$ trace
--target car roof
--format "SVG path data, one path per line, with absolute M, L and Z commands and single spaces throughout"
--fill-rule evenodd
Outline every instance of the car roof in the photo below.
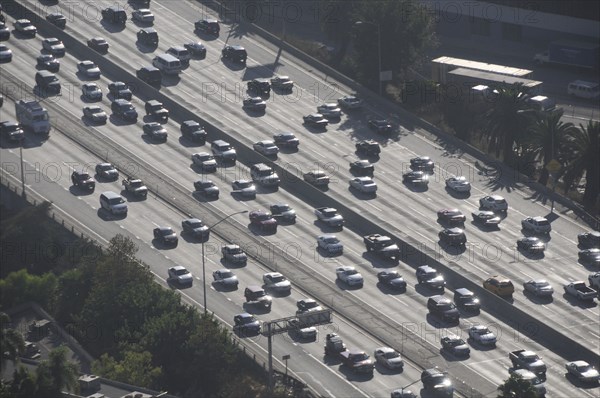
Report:
M 417 270 L 420 270 L 426 272 L 436 272 L 436 269 L 428 265 L 418 266 Z
M 243 313 L 235 315 L 236 317 L 243 318 L 251 318 L 255 317 L 251 314 L 247 313 Z
M 171 269 L 176 271 L 179 270 L 186 270 L 186 268 L 180 265 L 175 266 L 171 267 Z
M 262 276 L 277 277 L 283 276 L 281 273 L 277 272 L 268 272 L 270 273 L 266 273 Z
M 455 293 L 458 293 L 460 295 L 470 295 L 474 294 L 473 292 L 466 288 L 459 288 L 455 290 Z
M 264 290 L 261 286 L 255 285 L 251 285 L 247 287 L 246 290 L 253 292 L 264 291 Z

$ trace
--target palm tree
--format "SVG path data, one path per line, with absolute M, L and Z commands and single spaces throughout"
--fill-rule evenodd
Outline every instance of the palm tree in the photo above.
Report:
M 37 392 L 38 396 L 61 396 L 61 390 L 66 389 L 72 391 L 77 388 L 78 372 L 76 365 L 68 360 L 66 356 L 67 350 L 62 346 L 50 352 L 49 360 L 42 361 L 36 370 Z
M 586 174 L 586 182 L 583 200 L 583 204 L 587 207 L 592 207 L 595 203 L 600 193 L 600 123 L 597 121 L 590 120 L 585 128 L 581 123 L 578 129 L 571 129 L 563 141 L 563 151 L 566 162 L 563 178 L 565 185 L 565 194 Z
M 561 108 L 552 112 L 547 112 L 539 113 L 535 123 L 531 127 L 531 135 L 527 138 L 531 146 L 530 149 L 543 164 L 542 172 L 539 179 L 540 183 L 545 186 L 548 182 L 549 172 L 546 167 L 551 160 L 557 159 L 561 141 L 574 127 L 572 123 L 564 123 L 560 120 L 563 115 L 563 109 Z
M 509 165 L 513 165 L 513 151 L 514 145 L 520 143 L 527 128 L 532 123 L 532 118 L 530 112 L 524 112 L 528 107 L 525 101 L 525 97 L 522 93 L 522 84 L 514 84 L 513 86 L 507 87 L 496 87 L 498 94 L 492 107 L 484 115 L 484 130 L 483 134 L 488 140 L 488 152 L 495 151 L 497 158 L 502 152 L 502 157 L 505 163 Z
M 10 318 L 7 314 L 2 312 L 0 315 L 0 346 L 3 352 L 7 352 L 9 356 L 0 355 L 1 359 L 1 367 L 4 367 L 5 361 L 7 359 L 14 361 L 19 361 L 19 353 L 23 351 L 25 347 L 25 343 L 22 335 L 13 329 L 7 327 L 10 323 Z
M 522 376 L 515 374 L 511 374 L 509 378 L 502 384 L 498 388 L 499 393 L 497 398 L 537 398 L 538 396 L 536 389 L 530 381 L 523 380 Z

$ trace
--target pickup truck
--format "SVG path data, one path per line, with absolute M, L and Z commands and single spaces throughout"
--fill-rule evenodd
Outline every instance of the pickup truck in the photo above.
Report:
M 526 369 L 532 372 L 538 376 L 545 376 L 547 368 L 545 364 L 537 354 L 528 350 L 523 349 L 509 352 L 509 359 L 511 360 L 512 364 L 515 369 Z
M 370 358 L 368 354 L 361 350 L 353 349 L 343 351 L 339 354 L 343 365 L 347 366 L 351 370 L 356 373 L 363 373 L 372 374 L 374 367 L 374 362 Z
M 328 207 L 315 208 L 314 213 L 318 220 L 319 220 L 325 224 L 330 227 L 334 227 L 343 228 L 344 220 L 342 216 L 338 213 L 337 209 Z
M 125 179 L 121 181 L 125 191 L 139 198 L 147 198 L 148 188 L 144 186 L 142 180 L 138 179 Z
M 580 300 L 589 301 L 593 301 L 597 294 L 596 290 L 595 290 L 590 287 L 586 286 L 584 281 L 578 281 L 572 282 L 564 285 L 564 290 L 566 294 L 576 297 Z
M 368 252 L 374 252 L 384 258 L 389 259 L 393 259 L 399 261 L 400 254 L 400 250 L 397 244 L 394 243 L 390 237 L 377 234 L 373 234 L 369 235 L 365 235 L 363 240 L 366 246 Z

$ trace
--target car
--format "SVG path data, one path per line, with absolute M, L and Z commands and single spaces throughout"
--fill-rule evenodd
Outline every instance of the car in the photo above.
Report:
M 342 108 L 348 110 L 358 109 L 362 108 L 363 104 L 363 100 L 355 96 L 344 96 L 338 99 L 338 105 Z
M 127 20 L 127 15 L 126 11 L 118 6 L 111 6 L 101 10 L 102 19 L 107 22 L 113 24 L 124 26 Z
M 533 372 L 527 369 L 519 368 L 511 367 L 513 368 L 509 368 L 509 373 L 521 379 L 521 382 L 531 386 L 535 392 L 532 396 L 537 397 L 545 397 L 547 392 L 546 388 L 543 382 L 540 377 Z
M 207 152 L 202 152 L 198 153 L 191 154 L 191 159 L 194 165 L 200 167 L 203 172 L 215 172 L 217 169 L 217 163 L 213 155 Z
M 445 336 L 442 336 L 440 342 L 443 350 L 457 356 L 465 357 L 470 355 L 470 348 L 464 340 L 458 336 L 454 334 L 449 334 Z
M 194 190 L 199 193 L 207 197 L 215 198 L 219 198 L 219 189 L 213 181 L 209 180 L 201 181 L 203 180 L 199 180 L 194 182 Z
M 198 21 L 194 23 L 195 30 L 199 30 L 203 32 L 218 36 L 220 31 L 220 27 L 219 22 L 215 19 L 203 19 Z
M 368 124 L 369 128 L 376 133 L 381 134 L 390 134 L 392 131 L 392 126 L 388 120 L 386 119 L 369 119 Z
M 93 178 L 87 172 L 74 170 L 71 175 L 71 180 L 74 186 L 82 190 L 93 192 L 95 189 L 95 182 Z
M 492 211 L 481 210 L 472 213 L 473 223 L 486 227 L 493 227 L 497 228 L 501 222 L 501 218 Z
M 434 268 L 428 265 L 424 265 L 417 268 L 416 273 L 417 280 L 419 284 L 424 284 L 432 288 L 441 290 L 442 291 L 444 290 L 446 283 L 443 276 Z
M 169 118 L 169 111 L 163 105 L 160 101 L 152 99 L 154 100 L 148 100 L 145 104 L 145 108 L 146 115 L 150 115 L 156 120 L 162 123 L 166 123 Z
M 266 102 L 260 97 L 248 97 L 243 99 L 243 108 L 245 108 L 249 110 L 258 111 L 264 112 L 266 109 Z
M 496 275 L 491 277 L 487 279 L 483 282 L 483 287 L 487 290 L 499 296 L 503 296 L 510 297 L 514 292 L 514 286 L 511 280 L 505 277 L 500 276 Z
M 517 248 L 531 253 L 543 253 L 545 249 L 545 243 L 536 237 L 522 237 L 517 240 Z
M 102 92 L 98 85 L 95 83 L 86 83 L 82 85 L 82 94 L 85 100 L 92 101 L 101 101 L 103 96 Z
M 272 140 L 263 140 L 257 142 L 253 144 L 253 149 L 258 152 L 265 156 L 275 156 L 279 153 L 279 149 Z
M 257 210 L 249 212 L 249 218 L 251 225 L 258 226 L 261 230 L 266 231 L 270 231 L 277 232 L 278 223 L 276 219 L 272 217 L 271 213 L 266 211 L 260 210 Z
M 94 123 L 103 124 L 107 122 L 108 117 L 105 111 L 103 111 L 100 107 L 96 105 L 86 106 L 83 109 L 83 113 L 84 117 Z
M 330 227 L 342 228 L 345 222 L 343 216 L 334 208 L 326 207 L 315 208 L 314 213 L 318 220 Z
M 521 221 L 521 225 L 524 230 L 529 231 L 534 233 L 547 234 L 551 233 L 551 224 L 546 218 L 537 216 L 539 217 L 527 217 Z
M 446 228 L 439 232 L 438 236 L 441 242 L 453 246 L 463 247 L 466 245 L 467 239 L 463 229 L 455 227 L 453 228 Z
M 5 41 L 10 39 L 10 30 L 6 25 L 4 22 L 0 22 L 0 41 Z
M 429 177 L 427 173 L 423 171 L 411 171 L 404 173 L 402 176 L 402 181 L 405 183 L 410 183 L 412 184 L 425 186 L 428 185 L 429 179 Z
M 100 163 L 95 166 L 95 171 L 98 177 L 99 177 L 106 180 L 117 180 L 119 176 L 119 172 L 117 170 L 112 164 L 108 163 Z
M 174 46 L 169 48 L 165 53 L 173 56 L 179 60 L 181 64 L 185 67 L 189 66 L 189 63 L 192 57 L 192 54 L 183 46 Z
M 355 177 L 349 181 L 350 187 L 355 189 L 359 191 L 359 192 L 371 194 L 376 194 L 377 189 L 377 185 L 371 177 L 365 176 Z
M 600 248 L 600 232 L 596 231 L 592 231 L 590 232 L 582 233 L 577 235 L 578 241 L 578 245 L 584 248 L 591 248 L 596 247 Z
M 489 328 L 483 325 L 475 325 L 470 327 L 468 331 L 469 338 L 478 343 L 484 345 L 495 346 L 497 339 L 494 333 L 491 332 Z
M 321 235 L 317 237 L 317 247 L 324 250 L 330 255 L 339 254 L 343 254 L 343 245 L 338 238 L 334 235 Z
M 151 47 L 155 47 L 158 46 L 159 38 L 157 30 L 151 27 L 146 27 L 139 30 L 136 35 L 137 41 L 141 44 Z M 152 66 L 157 67 L 157 66 L 153 60 Z
M 538 279 L 536 280 L 530 280 L 523 283 L 523 287 L 525 292 L 531 293 L 539 297 L 548 297 L 553 295 L 554 291 L 553 287 L 549 283 L 546 279 Z
M 253 315 L 247 313 L 243 313 L 234 316 L 234 322 L 233 329 L 239 333 L 243 336 L 252 335 L 258 335 L 261 330 L 261 326 L 260 321 L 256 319 Z
M 222 55 L 223 59 L 231 60 L 231 61 L 243 64 L 244 65 L 246 64 L 247 56 L 247 52 L 243 46 L 237 45 L 226 45 L 222 50 Z
M 303 174 L 303 180 L 315 186 L 328 186 L 329 182 L 330 182 L 330 178 L 324 171 L 320 170 L 313 170 Z
M 113 99 L 123 99 L 131 102 L 132 97 L 132 93 L 128 86 L 124 82 L 118 81 L 109 83 L 108 88 L 109 94 L 113 95 Z
M 265 286 L 269 291 L 274 292 L 280 294 L 289 294 L 291 290 L 291 284 L 289 280 L 279 272 L 270 272 L 263 275 L 263 282 Z
M 398 369 L 402 370 L 404 365 L 403 361 L 400 354 L 394 349 L 390 347 L 379 347 L 374 350 L 374 357 L 376 362 L 379 363 L 389 369 L 393 370 Z
M 367 156 L 374 156 L 378 157 L 381 152 L 380 145 L 376 141 L 372 140 L 362 140 L 355 143 L 356 153 L 363 154 Z
M 192 41 L 184 43 L 183 47 L 187 50 L 189 51 L 192 56 L 197 57 L 205 58 L 207 53 L 207 50 L 205 46 L 200 42 L 195 41 Z
M 50 13 L 46 16 L 46 20 L 52 24 L 62 29 L 64 29 L 66 26 L 67 19 L 66 18 L 63 14 L 56 12 L 52 12 L 54 13 Z
M 476 312 L 480 311 L 481 305 L 479 298 L 471 291 L 466 288 L 457 288 L 454 292 L 454 301 L 457 307 L 459 307 L 466 311 Z
M 479 205 L 481 209 L 490 210 L 496 212 L 507 212 L 508 208 L 508 205 L 506 201 L 502 196 L 496 195 L 489 195 L 479 199 Z
M 379 283 L 383 284 L 395 289 L 406 290 L 407 284 L 398 271 L 381 271 L 377 273 L 377 276 Z
M 401 389 L 396 389 L 391 392 L 390 397 L 393 398 L 418 398 L 418 397 L 415 393 L 408 389 L 404 388 L 399 388 Z
M 122 179 L 122 185 L 125 192 L 131 195 L 140 199 L 147 199 L 148 189 L 143 183 L 141 179 L 132 178 Z
M 567 372 L 579 380 L 583 382 L 593 383 L 597 383 L 600 379 L 600 374 L 597 369 L 596 369 L 588 363 L 582 360 L 567 362 L 565 365 Z
M 150 9 L 144 8 L 139 8 L 141 9 L 137 9 L 132 12 L 132 20 L 134 20 L 138 22 L 146 24 L 147 23 L 153 23 L 155 18 L 153 13 L 152 13 Z
M 322 114 L 314 113 L 304 116 L 303 117 L 303 121 L 305 125 L 321 128 L 326 128 L 329 122 L 328 121 Z
M 11 62 L 13 54 L 11 50 L 5 45 L 4 44 L 0 44 L 0 62 Z
M 350 172 L 358 176 L 374 176 L 374 165 L 367 160 L 357 160 L 350 163 Z
M 437 216 L 439 221 L 450 223 L 460 223 L 458 224 L 465 223 L 466 217 L 461 211 L 456 208 L 449 209 L 442 209 L 437 212 Z
M 101 72 L 98 66 L 93 62 L 88 60 L 80 61 L 77 65 L 78 72 L 79 72 L 83 75 L 90 78 L 100 78 L 101 74 Z
M 341 116 L 341 109 L 334 103 L 327 103 L 321 105 L 317 107 L 317 111 L 318 113 L 324 115 L 322 116 L 328 119 L 339 119 Z
M 37 63 L 36 66 L 40 69 L 44 69 L 55 73 L 59 71 L 60 67 L 60 61 L 50 54 L 41 54 L 36 58 Z
M 579 261 L 580 261 L 585 264 L 594 265 L 600 265 L 600 249 L 598 248 L 589 248 L 591 249 L 586 249 L 579 251 L 578 255 Z
M 222 256 L 225 261 L 231 262 L 237 264 L 247 264 L 247 256 L 240 246 L 235 244 L 230 244 L 222 247 L 221 252 L 222 252 Z
M 53 38 L 47 38 L 42 41 L 42 48 L 50 53 L 55 56 L 65 56 L 65 47 L 62 41 L 57 38 L 51 37 Z
M 0 137 L 12 142 L 20 142 L 25 138 L 23 129 L 19 123 L 12 121 L 4 121 L 0 123 Z
M 89 39 L 87 42 L 88 47 L 89 47 L 96 51 L 100 53 L 107 53 L 109 49 L 109 45 L 107 41 L 104 38 L 100 37 L 96 37 Z
M 345 283 L 350 286 L 363 286 L 364 280 L 362 276 L 354 267 L 350 266 L 342 266 L 336 268 L 336 279 L 341 281 Z
M 471 185 L 469 181 L 463 176 L 457 176 L 455 177 L 451 177 L 445 180 L 446 187 L 451 190 L 458 193 L 468 193 L 471 189 Z
M 290 205 L 282 203 L 277 203 L 279 204 L 274 204 L 269 207 L 270 211 L 273 217 L 278 220 L 286 222 L 293 223 L 296 221 L 296 214 L 295 210 L 290 207 Z
M 291 80 L 289 76 L 278 76 L 271 78 L 270 81 L 272 88 L 281 90 L 282 91 L 292 91 L 292 90 L 294 86 L 294 81 Z
M 37 33 L 37 28 L 32 24 L 30 20 L 26 19 L 19 19 L 14 22 L 14 26 L 15 30 L 21 34 L 33 37 L 35 37 Z
M 143 124 L 143 133 L 152 139 L 164 142 L 166 142 L 168 138 L 168 132 L 160 123 L 156 122 L 151 122 Z
M 285 133 L 278 133 L 273 135 L 273 140 L 275 144 L 281 148 L 284 148 L 296 150 L 300 143 L 298 138 L 292 133 L 283 132 Z
M 178 242 L 178 237 L 176 232 L 170 227 L 156 227 L 153 231 L 154 238 L 162 244 L 167 245 L 177 246 Z
M 229 143 L 225 141 L 221 140 L 216 140 L 211 143 L 211 149 L 216 159 L 220 160 L 222 162 L 227 162 L 235 164 L 237 159 L 237 153 L 234 147 Z
M 433 173 L 435 165 L 434 164 L 430 157 L 424 156 L 420 156 L 422 157 L 418 157 L 410 159 L 410 167 L 412 170 L 421 171 L 426 171 L 430 173 Z
M 271 90 L 271 86 L 269 80 L 265 79 L 253 79 L 247 83 L 247 87 L 248 91 L 252 92 L 261 96 L 268 96 Z
M 204 128 L 197 122 L 193 120 L 187 120 L 182 122 L 180 126 L 180 130 L 182 134 L 185 138 L 195 142 L 197 142 L 201 145 L 205 144 L 207 136 L 208 135 Z
M 266 292 L 262 287 L 253 285 L 247 287 L 244 292 L 245 299 L 246 303 L 256 304 L 264 307 L 265 309 L 270 310 L 272 303 L 272 297 L 266 293 Z
M 132 122 L 136 122 L 138 118 L 137 112 L 133 106 L 129 101 L 122 99 L 115 99 L 111 104 L 111 109 L 114 115 L 118 116 L 124 120 Z
M 304 298 L 306 299 L 301 299 L 296 302 L 297 308 L 296 315 L 302 314 L 307 312 L 322 311 L 323 309 L 314 299 Z
M 220 269 L 212 273 L 213 275 L 214 283 L 226 287 L 236 289 L 238 288 L 239 282 L 237 277 L 231 270 L 225 269 Z
M 453 302 L 448 298 L 442 295 L 436 295 L 428 298 L 427 302 L 427 307 L 430 315 L 436 317 L 445 322 L 454 323 L 459 323 L 460 317 L 460 313 Z
M 241 180 L 236 180 L 232 182 L 232 186 L 233 192 L 237 193 L 245 197 L 256 198 L 256 187 L 252 181 L 243 179 L 239 179 Z
M 182 286 L 191 286 L 193 283 L 193 276 L 184 266 L 180 266 L 169 267 L 168 272 L 169 280 L 174 281 L 178 284 Z
M 193 237 L 203 239 L 208 239 L 210 235 L 210 228 L 206 225 L 198 218 L 191 218 L 187 219 L 184 219 L 181 224 L 184 233 L 188 234 Z
M 264 163 L 256 163 L 250 166 L 250 174 L 253 181 L 254 182 L 263 186 L 266 188 L 273 189 L 277 190 L 280 183 L 280 179 L 278 175 L 272 167 Z

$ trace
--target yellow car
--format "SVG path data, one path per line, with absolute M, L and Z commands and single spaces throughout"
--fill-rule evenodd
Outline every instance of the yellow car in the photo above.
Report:
M 489 291 L 496 294 L 500 296 L 511 296 L 514 292 L 514 286 L 512 282 L 508 278 L 496 275 L 489 278 L 483 282 L 483 287 Z

